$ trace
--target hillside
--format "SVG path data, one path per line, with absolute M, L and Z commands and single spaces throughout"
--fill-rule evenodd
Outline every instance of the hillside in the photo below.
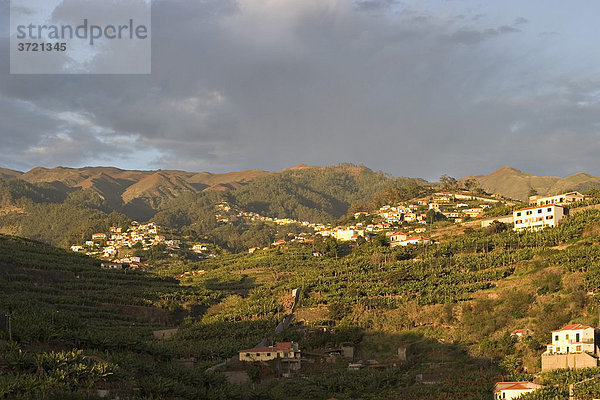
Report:
M 199 173 L 171 170 L 148 171 L 130 170 L 124 170 L 112 167 L 97 167 L 67 168 L 63 167 L 49 168 L 37 167 L 25 173 L 2 169 L 0 179 L 11 177 L 16 177 L 32 184 L 49 184 L 66 193 L 80 189 L 88 189 L 94 191 L 109 203 L 115 210 L 124 212 L 135 218 L 149 218 L 154 214 L 161 203 L 185 191 L 199 192 L 205 190 L 229 190 L 238 188 L 259 177 L 270 173 L 257 170 L 223 173 L 224 174 Z
M 112 395 L 127 398 L 138 396 L 161 398 L 168 396 L 223 399 L 238 398 L 235 388 L 229 388 L 222 376 L 204 373 L 203 368 L 189 370 L 179 361 L 192 348 L 189 342 L 160 341 L 153 338 L 152 331 L 177 326 L 186 315 L 194 316 L 219 299 L 220 294 L 198 288 L 182 287 L 173 279 L 158 277 L 135 271 L 102 270 L 96 261 L 36 242 L 0 235 L 0 311 L 11 314 L 10 343 L 8 333 L 0 330 L 0 397 L 14 399 L 44 398 L 49 399 L 95 399 L 96 389 L 109 390 Z M 219 349 L 227 351 L 223 346 L 225 324 L 206 325 L 203 342 L 195 344 L 194 353 L 205 366 Z M 264 326 L 244 323 L 247 337 L 240 342 L 249 345 L 262 335 Z
M 376 193 L 388 187 L 401 185 L 407 182 L 412 182 L 423 185 L 427 184 L 425 180 L 410 178 L 392 178 L 380 172 L 375 172 L 366 167 L 346 164 L 336 166 L 326 167 L 315 167 L 301 166 L 260 178 L 232 193 L 240 207 L 260 214 L 282 218 L 290 218 L 316 222 L 331 221 L 345 215 L 352 204 L 370 200 Z
M 480 187 L 489 193 L 497 193 L 509 198 L 526 202 L 533 189 L 540 195 L 548 195 L 570 191 L 581 191 L 581 192 L 600 187 L 600 178 L 588 174 L 580 173 L 565 178 L 549 176 L 539 176 L 522 172 L 509 166 L 505 166 L 487 175 L 474 175 L 461 178 L 460 181 L 463 182 L 468 179 L 473 179 L 477 181 Z
M 539 368 L 538 360 L 551 331 L 567 323 L 597 324 L 600 287 L 600 210 L 584 210 L 569 217 L 559 227 L 535 233 L 475 230 L 435 245 L 390 248 L 383 235 L 356 248 L 329 238 L 240 254 L 226 254 L 199 262 L 168 259 L 154 263 L 151 273 L 99 269 L 96 261 L 28 240 L 0 236 L 0 309 L 13 310 L 15 344 L 0 346 L 0 393 L 40 398 L 41 393 L 87 392 L 88 388 L 108 388 L 125 399 L 131 397 L 136 386 L 145 397 L 177 396 L 188 399 L 220 398 L 315 399 L 327 398 L 446 399 L 450 393 L 465 399 L 487 399 L 495 381 L 530 379 Z M 272 364 L 257 371 L 246 365 L 231 364 L 224 372 L 253 375 L 257 385 L 229 386 L 221 373 L 207 374 L 204 369 L 269 336 L 276 322 L 290 310 L 289 294 L 293 288 L 302 288 L 294 325 L 269 340 L 298 342 L 308 361 L 302 365 L 305 379 L 272 379 Z M 64 368 L 49 362 L 53 350 L 66 359 L 65 366 L 78 363 L 89 369 L 102 362 L 104 375 L 86 374 L 86 381 L 66 380 L 63 385 L 50 380 Z M 348 360 L 326 361 L 328 352 L 343 343 L 352 343 L 355 351 L 352 361 L 364 366 L 358 371 L 347 371 Z M 150 332 L 162 326 L 180 328 L 173 340 L 154 340 Z M 530 328 L 535 335 L 516 344 L 508 334 L 516 328 Z M 195 369 L 182 367 L 183 359 L 195 359 Z M 398 348 L 407 348 L 407 361 L 398 359 Z M 34 367 L 36 356 L 42 363 L 43 373 Z M 558 382 L 554 375 L 541 375 L 550 382 Z M 563 388 L 556 399 L 566 399 Z
M 22 173 L 22 172 L 4 168 L 0 168 L 0 179 L 7 179 L 11 178 L 18 177 L 23 174 Z

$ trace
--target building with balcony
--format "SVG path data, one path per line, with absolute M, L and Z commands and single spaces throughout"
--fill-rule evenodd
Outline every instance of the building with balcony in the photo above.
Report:
M 538 196 L 529 196 L 529 204 L 533 206 L 539 206 L 551 204 L 555 204 L 559 205 L 584 200 L 585 196 L 578 192 L 570 192 L 551 196 L 544 196 L 546 197 Z
M 550 227 L 556 227 L 560 222 L 569 212 L 562 207 L 552 204 L 549 205 L 524 208 L 513 211 L 514 229 L 516 231 L 528 230 L 535 231 Z
M 548 344 L 546 350 L 542 356 L 542 371 L 545 371 L 560 368 L 578 368 L 597 367 L 598 363 L 600 331 L 598 328 L 577 324 L 571 324 L 552 332 L 552 343 Z

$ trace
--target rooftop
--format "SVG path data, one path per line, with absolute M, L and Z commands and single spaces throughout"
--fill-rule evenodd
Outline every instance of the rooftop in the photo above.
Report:
M 560 329 L 552 331 L 552 332 L 556 332 L 574 330 L 578 330 L 592 328 L 589 326 L 587 326 L 579 324 L 571 324 L 565 326 Z

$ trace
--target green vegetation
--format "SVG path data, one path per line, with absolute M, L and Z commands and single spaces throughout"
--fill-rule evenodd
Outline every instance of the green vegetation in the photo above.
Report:
M 488 398 L 495 381 L 529 379 L 539 370 L 539 360 L 550 331 L 568 323 L 597 324 L 600 301 L 600 210 L 583 210 L 571 215 L 558 227 L 536 232 L 515 232 L 500 223 L 434 244 L 391 248 L 384 234 L 352 245 L 329 238 L 289 243 L 249 253 L 214 252 L 219 256 L 200 261 L 185 257 L 168 257 L 162 248 L 133 251 L 151 260 L 151 271 L 101 270 L 98 261 L 34 241 L 0 235 L 0 314 L 11 314 L 11 331 L 0 333 L 0 398 L 92 398 L 103 388 L 122 398 L 250 399 L 363 398 L 405 399 Z M 236 251 L 249 247 L 261 247 L 304 229 L 295 225 L 280 227 L 239 214 L 236 208 L 279 217 L 334 220 L 366 205 L 372 207 L 429 193 L 417 180 L 395 180 L 361 167 L 340 166 L 335 169 L 307 168 L 265 176 L 231 192 L 184 193 L 176 198 L 163 201 L 153 220 L 191 242 L 202 242 Z M 88 237 L 90 233 L 128 224 L 128 218 L 106 208 L 106 202 L 93 191 L 75 191 L 62 198 L 51 189 L 12 183 L 3 186 L 5 206 L 15 207 L 0 215 L 2 229 L 62 245 Z M 296 341 L 310 361 L 303 366 L 303 378 L 270 380 L 269 367 L 254 365 L 245 369 L 253 383 L 239 386 L 228 383 L 224 375 L 207 369 L 262 341 Z M 579 395 L 599 395 L 597 370 L 541 374 L 546 388 L 523 398 L 560 399 L 568 397 L 568 384 L 591 378 L 576 389 Z M 293 326 L 273 337 L 274 328 L 292 308 L 292 289 L 301 289 Z M 327 360 L 327 350 L 339 348 L 345 342 L 355 345 L 354 359 Z M 178 331 L 171 339 L 156 340 L 152 331 L 177 327 Z M 528 328 L 535 333 L 517 341 L 509 333 L 516 328 Z M 348 371 L 348 361 L 363 361 L 363 370 Z M 400 347 L 407 349 L 407 363 L 398 357 Z M 439 216 L 431 212 L 431 222 Z

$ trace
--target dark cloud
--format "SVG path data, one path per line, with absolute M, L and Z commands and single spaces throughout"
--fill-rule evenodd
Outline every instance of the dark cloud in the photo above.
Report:
M 0 166 L 24 169 L 40 164 L 49 166 L 109 163 L 120 165 L 139 163 L 138 168 L 177 168 L 216 171 L 255 168 L 274 170 L 301 163 L 324 165 L 346 161 L 360 163 L 398 175 L 436 177 L 444 172 L 462 176 L 507 164 L 523 169 L 556 174 L 577 169 L 600 174 L 594 158 L 598 151 L 598 100 L 593 89 L 600 89 L 600 83 L 573 76 L 568 82 L 550 73 L 534 59 L 536 49 L 514 44 L 527 30 L 522 17 L 487 24 L 485 15 L 473 19 L 467 9 L 460 12 L 468 18 L 448 17 L 426 10 L 384 11 L 404 5 L 391 1 L 304 0 L 300 1 L 210 0 L 155 0 L 153 8 L 153 73 L 149 76 L 22 76 L 0 75 L 0 113 L 2 148 Z M 7 43 L 0 41 L 0 69 L 8 69 Z M 569 142 L 568 152 L 562 152 L 565 140 Z
M 361 11 L 370 11 L 387 9 L 400 4 L 400 2 L 396 0 L 359 0 L 355 3 L 357 9 Z
M 528 24 L 529 22 L 526 18 L 520 17 L 518 18 L 516 18 L 514 22 L 514 25 L 521 25 Z

